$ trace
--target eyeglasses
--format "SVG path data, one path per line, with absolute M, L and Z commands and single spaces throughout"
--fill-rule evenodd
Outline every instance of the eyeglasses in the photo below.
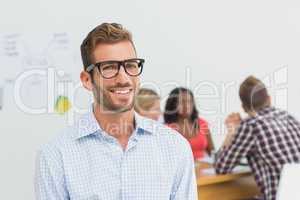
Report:
M 143 65 L 145 61 L 144 59 L 135 58 L 133 59 L 129 59 L 121 61 L 106 61 L 100 62 L 93 64 L 89 65 L 86 70 L 87 72 L 91 72 L 95 67 L 97 67 L 102 77 L 108 79 L 112 78 L 117 76 L 122 65 L 127 74 L 131 76 L 138 76 L 142 73 Z

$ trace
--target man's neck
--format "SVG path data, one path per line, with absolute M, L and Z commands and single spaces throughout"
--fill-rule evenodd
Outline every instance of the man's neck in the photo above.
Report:
M 105 132 L 119 140 L 120 143 L 127 143 L 129 138 L 132 134 L 135 128 L 134 115 L 134 110 L 132 109 L 125 112 L 116 113 L 108 112 L 103 112 L 103 108 L 99 105 L 95 103 L 94 104 L 93 106 L 94 110 L 94 114 L 96 119 L 100 126 Z

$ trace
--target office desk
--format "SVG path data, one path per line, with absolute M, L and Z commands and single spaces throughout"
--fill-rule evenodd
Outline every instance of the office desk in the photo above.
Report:
M 253 178 L 250 171 L 235 172 L 231 174 L 221 175 L 211 174 L 213 175 L 203 173 L 204 169 L 211 168 L 210 164 L 201 163 L 196 164 L 196 172 L 198 191 L 198 199 L 205 200 L 230 200 L 243 199 L 250 198 L 256 195 L 259 195 L 259 191 Z

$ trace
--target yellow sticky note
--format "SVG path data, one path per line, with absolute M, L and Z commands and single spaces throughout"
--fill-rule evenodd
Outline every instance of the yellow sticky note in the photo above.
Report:
M 69 97 L 63 96 L 59 96 L 56 101 L 55 107 L 55 111 L 60 114 L 64 114 L 64 113 L 68 112 L 71 107 L 71 103 L 69 99 L 67 98 Z

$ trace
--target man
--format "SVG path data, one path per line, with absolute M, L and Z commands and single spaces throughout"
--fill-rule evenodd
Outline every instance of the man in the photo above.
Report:
M 152 120 L 141 117 L 133 111 L 135 95 L 138 91 L 140 82 L 139 77 L 142 71 L 144 60 L 137 58 L 135 47 L 130 33 L 119 24 L 103 23 L 91 31 L 81 45 L 81 51 L 84 68 L 80 75 L 83 86 L 88 90 L 93 92 L 95 102 L 89 112 L 81 118 L 75 126 L 66 130 L 54 140 L 41 148 L 38 154 L 36 174 L 36 198 L 40 200 L 63 200 L 67 199 L 82 200 L 117 200 L 121 199 L 128 200 L 163 200 L 170 199 L 193 200 L 197 198 L 193 158 L 190 147 L 186 140 L 177 133 Z
M 249 117 L 243 121 L 238 113 L 233 113 L 227 118 L 226 123 L 229 132 L 221 149 L 218 154 L 215 167 L 217 173 L 230 173 L 243 157 L 246 157 L 253 173 L 257 184 L 262 194 L 262 198 L 268 200 L 275 200 L 278 183 L 279 183 L 280 175 L 283 165 L 287 163 L 295 163 L 300 161 L 300 123 L 285 111 L 280 110 L 271 106 L 271 101 L 266 88 L 262 82 L 251 75 L 241 84 L 239 93 L 243 108 Z

